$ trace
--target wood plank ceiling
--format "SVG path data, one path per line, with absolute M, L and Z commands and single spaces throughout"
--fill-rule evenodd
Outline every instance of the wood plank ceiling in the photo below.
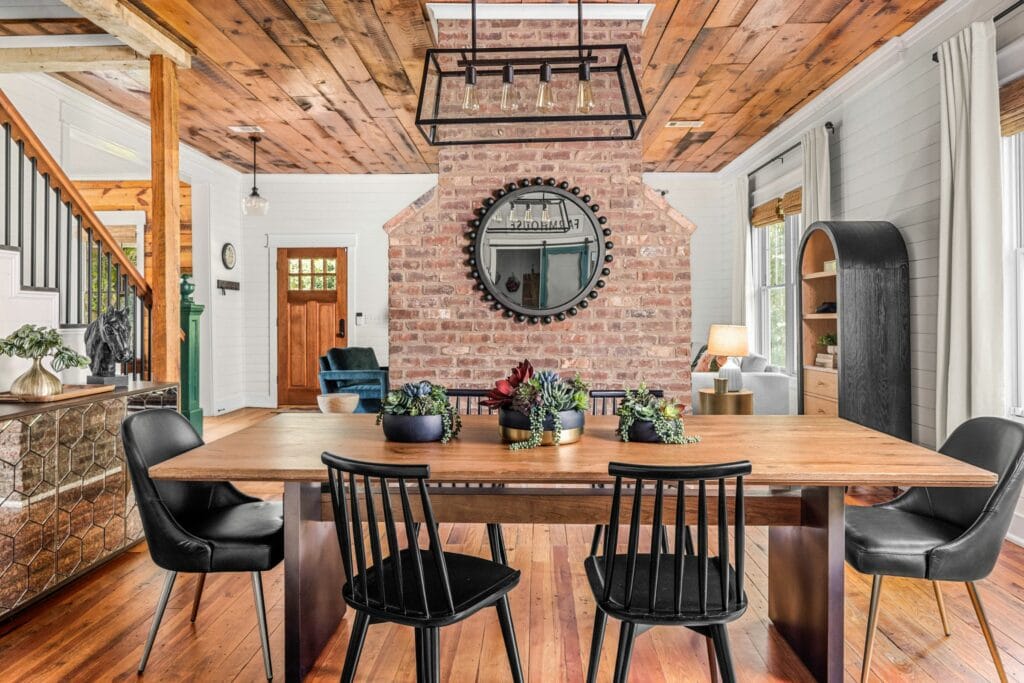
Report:
M 301 173 L 413 173 L 436 171 L 436 149 L 428 146 L 413 126 L 423 53 L 432 43 L 423 0 L 133 0 L 139 7 L 198 50 L 191 70 L 180 71 L 182 140 L 240 170 L 249 171 L 251 151 L 246 137 L 228 133 L 229 125 L 258 124 L 266 130 L 259 160 L 262 172 Z M 650 116 L 643 133 L 645 167 L 657 171 L 704 172 L 718 171 L 885 42 L 909 29 L 943 0 L 653 0 L 657 3 L 644 39 L 640 78 Z M 148 118 L 148 74 L 138 72 L 61 74 L 60 79 L 140 119 Z M 0 22 L 0 35 L 102 32 L 84 20 Z M 672 119 L 705 121 L 700 128 L 665 128 Z

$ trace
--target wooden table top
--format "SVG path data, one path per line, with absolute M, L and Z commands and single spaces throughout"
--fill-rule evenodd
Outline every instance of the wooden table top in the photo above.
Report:
M 150 468 L 150 475 L 161 480 L 326 481 L 326 470 L 319 457 L 323 451 L 362 460 L 400 464 L 430 464 L 432 479 L 443 481 L 514 483 L 590 483 L 610 481 L 606 470 L 610 461 L 652 464 L 701 464 L 747 459 L 753 462 L 748 484 L 808 486 L 878 485 L 887 486 L 941 485 L 983 487 L 995 484 L 995 474 L 839 418 L 810 416 L 690 416 L 684 420 L 687 433 L 702 436 L 701 443 L 686 445 L 623 443 L 615 437 L 616 416 L 587 416 L 584 437 L 576 444 L 512 452 L 498 438 L 497 415 L 465 416 L 461 435 L 450 443 L 406 444 L 387 442 L 373 415 L 290 413 L 276 416 Z

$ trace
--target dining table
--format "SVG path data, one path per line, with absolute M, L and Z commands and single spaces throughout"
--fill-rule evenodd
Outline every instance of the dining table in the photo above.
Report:
M 685 417 L 686 434 L 700 436 L 699 442 L 683 445 L 623 442 L 616 433 L 617 417 L 587 415 L 583 437 L 574 444 L 513 451 L 500 440 L 496 415 L 463 415 L 461 433 L 447 444 L 387 442 L 373 414 L 282 413 L 148 468 L 153 479 L 283 482 L 285 605 L 285 679 L 301 681 L 339 626 L 346 609 L 341 588 L 345 580 L 321 454 L 326 451 L 349 458 L 386 464 L 428 464 L 431 482 L 473 485 L 430 488 L 431 503 L 438 522 L 526 524 L 607 524 L 611 501 L 609 461 L 653 465 L 693 465 L 748 460 L 753 468 L 745 480 L 744 513 L 746 525 L 769 527 L 768 568 L 770 621 L 818 681 L 841 681 L 844 675 L 844 599 L 845 489 L 852 486 L 907 487 L 993 487 L 997 475 L 915 444 L 836 417 L 800 415 L 762 416 L 699 415 Z M 736 509 L 728 491 L 730 516 Z M 709 507 L 718 503 L 709 495 Z

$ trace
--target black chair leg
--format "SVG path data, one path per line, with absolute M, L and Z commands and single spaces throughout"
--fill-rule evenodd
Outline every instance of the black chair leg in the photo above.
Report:
M 621 622 L 620 637 L 616 662 L 615 670 L 613 678 L 613 683 L 627 683 L 636 627 L 633 623 L 625 621 Z
M 415 635 L 416 663 L 416 677 L 417 683 L 430 683 L 430 673 L 429 650 L 427 643 L 428 637 L 426 633 L 427 629 L 419 628 L 415 628 Z
M 493 561 L 507 565 L 507 557 L 501 525 L 497 524 L 486 524 L 489 543 Z
M 736 676 L 732 658 L 727 629 L 724 624 L 712 626 L 711 631 L 718 662 L 718 666 L 723 683 L 735 683 Z
M 197 577 L 196 591 L 195 591 L 190 620 L 193 624 L 196 620 L 205 583 L 206 577 L 206 573 L 200 573 Z
M 138 669 L 139 674 L 143 673 L 145 669 L 161 622 L 177 575 L 176 571 L 166 571 L 164 586 L 159 600 L 145 647 Z
M 341 683 L 350 683 L 354 680 L 356 671 L 370 621 L 370 617 L 368 613 L 356 611 L 355 617 L 350 635 L 344 664 L 341 676 Z
M 514 626 L 509 606 L 507 593 L 495 604 L 497 611 L 511 671 L 514 683 L 523 683 L 523 676 Z
M 261 575 L 259 571 L 251 572 L 252 584 L 260 634 L 262 651 L 266 677 L 269 682 L 273 677 L 268 630 Z
M 597 606 L 595 613 L 591 649 L 587 675 L 587 683 L 595 683 L 597 678 L 607 619 L 607 615 Z M 598 530 L 602 527 L 598 526 Z
M 440 683 L 440 643 L 439 639 L 440 627 L 427 629 L 425 640 L 429 665 L 429 677 L 430 683 Z
M 590 556 L 597 556 L 600 549 L 601 543 L 602 535 L 606 529 L 606 525 L 595 525 L 593 537 L 590 552 Z

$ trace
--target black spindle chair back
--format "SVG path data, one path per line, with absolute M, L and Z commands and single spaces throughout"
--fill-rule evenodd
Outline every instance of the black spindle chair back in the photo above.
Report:
M 602 556 L 591 559 L 602 567 L 603 595 L 598 596 L 602 608 L 610 614 L 641 623 L 673 622 L 694 625 L 727 621 L 739 616 L 746 608 L 744 585 L 745 532 L 743 477 L 751 472 L 751 463 L 745 461 L 717 465 L 672 467 L 660 467 L 615 463 L 609 465 L 609 473 L 615 477 L 610 520 Z M 697 490 L 696 549 L 688 548 L 684 538 L 688 523 L 686 509 L 687 490 L 694 485 Z M 626 555 L 616 555 L 624 492 L 632 497 Z M 712 524 L 708 508 L 709 487 L 717 494 L 717 556 L 711 556 L 709 546 L 709 528 Z M 641 553 L 643 497 L 653 495 L 650 529 L 651 546 L 646 553 Z M 674 553 L 665 553 L 659 544 L 660 528 L 673 523 L 675 536 Z M 727 483 L 734 479 L 735 514 L 731 522 L 728 515 Z M 666 499 L 675 497 L 674 520 L 665 517 Z M 733 529 L 733 544 L 729 542 L 730 525 Z M 735 564 L 735 572 L 730 566 L 731 557 Z
M 329 485 L 344 568 L 348 578 L 346 600 L 355 607 L 371 612 L 384 612 L 397 617 L 438 620 L 453 616 L 455 611 L 448 571 L 426 485 L 430 470 L 428 465 L 384 466 L 360 462 L 325 453 L 321 457 L 328 468 Z M 428 548 L 421 550 L 414 520 L 414 512 L 408 490 L 410 486 L 419 495 L 422 518 L 428 534 Z M 406 539 L 403 547 L 399 536 L 399 521 Z M 399 500 L 398 510 L 392 500 L 392 493 L 397 493 Z

